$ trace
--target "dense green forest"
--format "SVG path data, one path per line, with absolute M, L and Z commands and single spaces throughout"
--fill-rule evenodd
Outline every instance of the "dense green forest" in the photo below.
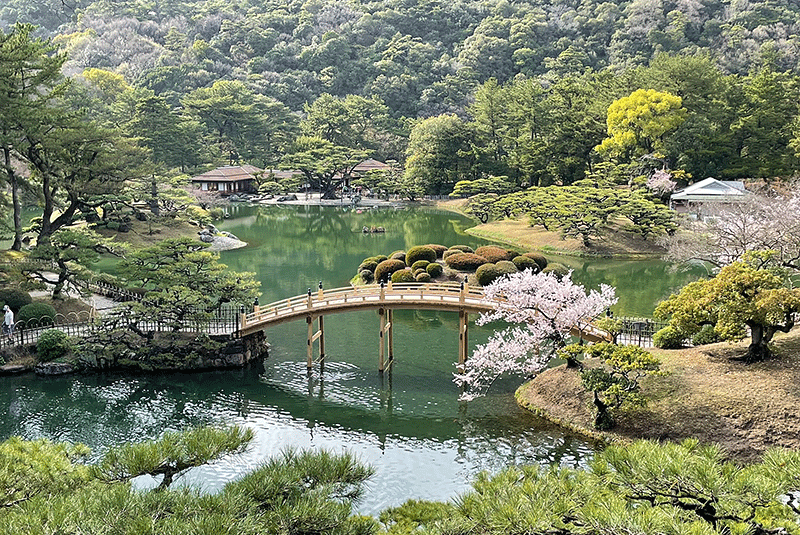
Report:
M 246 162 L 264 167 L 302 170 L 313 184 L 324 190 L 334 186 L 331 180 L 365 157 L 400 163 L 392 188 L 406 196 L 451 192 L 459 181 L 503 176 L 513 191 L 536 185 L 568 185 L 585 178 L 620 184 L 648 178 L 656 169 L 667 170 L 679 184 L 706 178 L 789 178 L 797 172 L 800 150 L 800 70 L 800 4 L 787 0 L 536 0 L 520 1 L 420 0 L 198 1 L 85 0 L 0 0 L 0 29 L 9 36 L 17 22 L 33 23 L 36 37 L 48 40 L 67 56 L 61 70 L 73 80 L 69 104 L 87 111 L 88 117 L 145 147 L 159 175 L 175 169 L 190 173 L 227 162 Z

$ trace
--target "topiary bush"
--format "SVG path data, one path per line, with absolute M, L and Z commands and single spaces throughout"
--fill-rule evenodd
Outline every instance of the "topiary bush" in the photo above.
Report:
M 476 271 L 476 279 L 481 286 L 487 286 L 501 276 L 495 264 L 491 263 L 486 263 L 479 266 Z
M 670 326 L 666 326 L 658 331 L 653 335 L 653 343 L 657 348 L 666 349 L 678 349 L 683 347 L 684 335 L 674 327 Z
M 719 342 L 720 339 L 713 325 L 703 325 L 700 331 L 699 331 L 692 337 L 691 341 L 694 346 L 704 345 Z
M 359 275 L 361 279 L 364 283 L 369 283 L 373 282 L 374 278 L 374 272 L 370 270 L 364 269 L 359 272 Z
M 478 247 L 475 251 L 475 254 L 485 257 L 489 263 L 494 263 L 505 260 L 512 260 L 517 254 L 502 247 L 491 245 Z
M 481 265 L 487 263 L 486 259 L 483 257 L 473 253 L 460 253 L 447 256 L 445 259 L 446 264 L 453 269 L 461 271 L 474 271 Z
M 501 261 L 498 261 L 495 265 L 498 271 L 502 275 L 509 274 L 517 272 L 518 270 L 517 266 L 512 261 L 505 260 Z
M 425 260 L 429 262 L 434 262 L 437 258 L 437 253 L 432 248 L 425 246 L 416 246 L 410 248 L 406 253 L 405 261 L 409 266 L 420 260 Z
M 412 270 L 423 269 L 425 269 L 431 262 L 427 260 L 418 260 L 411 265 Z
M 429 282 L 433 281 L 431 275 L 424 271 L 419 273 L 415 276 L 415 280 L 422 283 Z
M 540 253 L 536 252 L 529 252 L 522 255 L 532 259 L 539 265 L 540 271 L 545 269 L 548 265 L 548 261 L 545 256 Z
M 390 259 L 402 260 L 404 263 L 406 260 L 406 252 L 401 250 L 399 250 L 391 253 L 389 256 Z
M 473 248 L 469 246 L 465 245 L 454 245 L 450 247 L 449 248 L 449 249 L 453 249 L 461 251 L 467 253 L 473 253 L 475 252 Z
M 551 273 L 556 276 L 556 278 L 560 279 L 568 275 L 570 270 L 564 265 L 560 263 L 555 262 L 549 263 L 546 268 L 541 271 L 544 273 Z
M 430 263 L 426 268 L 427 273 L 433 278 L 441 276 L 443 272 L 443 268 L 441 264 L 435 263 Z
M 388 259 L 389 257 L 385 255 L 375 255 L 377 256 L 369 257 L 368 261 L 369 260 L 373 260 L 378 263 Z
M 410 269 L 406 268 L 399 270 L 392 273 L 391 278 L 392 283 L 406 283 L 415 282 L 415 278 L 413 274 Z
M 405 268 L 406 266 L 404 261 L 396 259 L 386 259 L 378 264 L 374 272 L 374 279 L 376 282 L 387 281 L 392 274 L 397 271 Z
M 370 259 L 366 259 L 359 265 L 358 270 L 359 272 L 365 270 L 372 272 L 374 272 L 378 264 L 378 262 L 374 260 Z
M 0 290 L 0 305 L 7 305 L 16 313 L 25 305 L 32 303 L 32 297 L 26 292 L 12 288 L 4 288 Z
M 448 248 L 442 245 L 438 244 L 427 244 L 426 247 L 428 247 L 432 249 L 436 252 L 437 258 L 442 258 L 442 257 L 444 253 Z
M 53 325 L 55 322 L 56 311 L 50 304 L 34 302 L 20 308 L 15 320 L 23 328 L 37 327 Z
M 526 256 L 519 255 L 513 258 L 513 262 L 516 267 L 518 271 L 524 271 L 527 269 L 529 269 L 536 273 L 540 272 L 541 270 L 538 264 L 532 259 Z
M 67 334 L 62 331 L 55 329 L 49 329 L 42 332 L 39 336 L 36 346 L 36 353 L 37 357 L 40 362 L 48 362 L 72 352 L 73 346 Z

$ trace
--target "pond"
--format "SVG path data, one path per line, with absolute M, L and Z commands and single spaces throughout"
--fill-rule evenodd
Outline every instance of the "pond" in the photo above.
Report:
M 373 311 L 326 316 L 326 366 L 306 373 L 306 324 L 298 321 L 269 329 L 270 355 L 262 365 L 236 371 L 128 376 L 105 374 L 43 379 L 30 376 L 0 378 L 0 438 L 15 435 L 84 442 L 98 454 L 112 444 L 156 437 L 164 430 L 208 423 L 238 423 L 256 430 L 255 445 L 244 455 L 193 471 L 184 480 L 212 492 L 287 447 L 353 451 L 378 470 L 358 511 L 369 515 L 411 499 L 449 500 L 465 490 L 481 470 L 496 471 L 509 464 L 554 463 L 579 467 L 593 452 L 592 444 L 545 424 L 516 406 L 512 394 L 522 379 L 510 376 L 495 383 L 487 397 L 468 403 L 458 402 L 458 387 L 451 381 L 458 348 L 458 316 L 452 312 L 396 311 L 394 317 L 394 366 L 390 373 L 377 373 L 379 316 Z M 322 283 L 325 288 L 347 286 L 362 258 L 426 243 L 481 245 L 487 242 L 464 233 L 473 222 L 458 215 L 433 209 L 365 210 L 295 206 L 231 206 L 231 218 L 219 225 L 250 244 L 246 248 L 222 253 L 222 261 L 236 271 L 254 271 L 261 284 L 261 304 L 300 294 Z M 660 261 L 560 260 L 575 270 L 574 279 L 592 288 L 603 282 L 617 286 L 621 301 L 613 308 L 618 315 L 650 315 L 655 303 L 699 274 L 675 269 Z M 470 326 L 470 344 L 486 341 L 490 328 Z M 362 226 L 385 226 L 384 234 L 362 234 Z

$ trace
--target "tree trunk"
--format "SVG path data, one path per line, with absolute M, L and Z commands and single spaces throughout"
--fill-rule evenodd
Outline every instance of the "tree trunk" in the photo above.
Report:
M 607 430 L 614 427 L 615 423 L 608 410 L 608 406 L 601 400 L 596 392 L 594 392 L 594 396 L 593 403 L 597 411 L 594 423 L 595 428 L 601 430 Z
M 748 352 L 744 361 L 748 363 L 760 362 L 766 360 L 770 355 L 770 350 L 768 346 L 771 337 L 765 336 L 765 327 L 762 325 L 749 325 L 751 332 L 751 343 L 748 348 Z

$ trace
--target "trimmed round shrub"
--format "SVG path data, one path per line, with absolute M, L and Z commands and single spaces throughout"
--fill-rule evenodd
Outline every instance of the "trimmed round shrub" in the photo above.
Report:
M 498 261 L 495 265 L 498 271 L 502 275 L 509 274 L 517 272 L 518 270 L 517 266 L 511 261 L 505 260 L 501 260 L 503 261 Z
M 671 326 L 667 326 L 657 331 L 653 336 L 653 343 L 657 348 L 666 349 L 678 349 L 682 347 L 684 338 L 683 334 L 673 327 Z
M 437 253 L 433 249 L 426 246 L 416 246 L 410 248 L 406 253 L 405 260 L 407 264 L 411 265 L 420 260 L 426 260 L 429 262 L 434 262 L 437 258 Z
M 21 326 L 26 328 L 31 327 L 38 327 L 52 325 L 55 323 L 56 310 L 51 305 L 44 303 L 33 302 L 20 308 L 15 320 Z
M 538 264 L 532 259 L 526 256 L 519 255 L 513 258 L 513 262 L 516 267 L 519 271 L 523 271 L 527 269 L 531 269 L 534 273 L 538 273 L 541 270 Z
M 570 270 L 564 265 L 560 263 L 554 262 L 549 264 L 546 268 L 541 271 L 544 273 L 552 273 L 559 279 L 560 279 L 568 275 Z
M 443 253 L 449 248 L 439 244 L 427 244 L 426 247 L 428 247 L 432 249 L 436 252 L 437 258 L 442 258 Z
M 488 262 L 493 263 L 504 260 L 510 260 L 516 256 L 518 256 L 514 252 L 498 246 L 490 245 L 478 247 L 475 251 L 475 253 L 486 258 Z
M 396 271 L 391 275 L 391 279 L 392 283 L 406 283 L 415 282 L 415 278 L 411 270 L 406 268 Z
M 374 279 L 376 282 L 387 281 L 392 274 L 397 271 L 405 268 L 406 266 L 404 261 L 396 259 L 386 259 L 378 264 L 374 272 Z
M 365 270 L 367 270 L 371 272 L 374 272 L 378 264 L 375 260 L 371 260 L 369 259 L 364 261 L 359 265 L 358 270 L 359 272 Z
M 421 269 L 425 269 L 431 262 L 427 260 L 418 260 L 411 265 L 413 271 L 414 270 Z
M 435 263 L 430 263 L 426 268 L 427 273 L 433 278 L 439 277 L 443 272 L 443 268 L 441 264 Z
M 385 255 L 375 255 L 377 256 L 370 257 L 366 260 L 373 260 L 378 263 L 388 259 L 389 257 Z
M 17 289 L 9 288 L 0 289 L 0 305 L 8 305 L 14 312 L 18 312 L 25 305 L 32 303 L 32 298 L 28 293 Z
M 449 248 L 449 249 L 453 249 L 461 251 L 467 253 L 473 253 L 475 252 L 473 248 L 469 246 L 465 245 L 454 245 L 450 247 Z
M 450 256 L 456 254 L 460 254 L 466 252 L 459 249 L 447 249 L 443 254 L 442 259 L 445 260 Z
M 359 275 L 362 281 L 366 283 L 371 283 L 374 279 L 374 272 L 370 270 L 364 269 L 359 272 Z
M 415 278 L 417 282 L 426 283 L 424 282 L 429 282 L 433 281 L 431 275 L 426 272 L 423 271 L 416 275 Z
M 483 257 L 473 253 L 460 253 L 447 256 L 445 260 L 448 266 L 455 270 L 464 271 L 474 271 L 481 265 L 487 263 L 486 259 Z
M 406 261 L 406 252 L 402 250 L 398 250 L 391 253 L 389 256 L 390 259 L 394 259 L 401 260 L 404 262 Z
M 40 362 L 48 362 L 65 355 L 71 352 L 73 348 L 72 344 L 67 334 L 62 331 L 55 329 L 49 329 L 42 332 L 39 336 L 36 346 L 36 351 L 37 357 Z
M 478 282 L 481 286 L 487 286 L 495 280 L 500 277 L 500 273 L 497 269 L 495 264 L 491 263 L 486 263 L 479 266 L 476 271 L 476 278 Z
M 522 255 L 534 260 L 539 266 L 540 270 L 544 270 L 548 265 L 548 261 L 545 256 L 540 253 L 536 252 L 529 252 Z
M 693 336 L 691 340 L 693 345 L 697 346 L 715 343 L 720 341 L 719 337 L 716 332 L 713 325 L 703 325 L 700 331 L 699 331 Z

